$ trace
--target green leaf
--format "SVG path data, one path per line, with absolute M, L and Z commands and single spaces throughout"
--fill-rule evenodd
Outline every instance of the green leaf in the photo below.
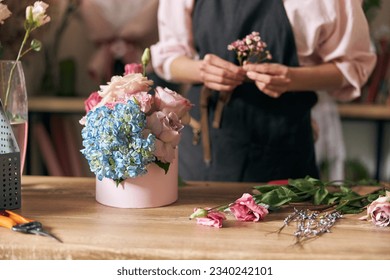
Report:
M 299 190 L 305 192 L 309 192 L 313 190 L 316 186 L 322 186 L 323 184 L 322 182 L 317 179 L 315 179 L 310 177 L 306 177 L 302 179 L 289 179 L 289 185 L 293 186 Z
M 340 198 L 336 197 L 332 197 L 328 195 L 324 200 L 324 204 L 329 205 L 334 203 Z
M 275 189 L 277 189 L 282 186 L 278 185 L 262 185 L 260 186 L 256 186 L 253 188 L 259 191 L 259 192 L 264 193 L 271 191 Z
M 169 169 L 170 163 L 164 163 L 158 160 L 156 160 L 155 163 L 166 172 L 165 173 L 166 175 Z
M 328 191 L 325 187 L 321 187 L 315 192 L 314 197 L 314 202 L 313 200 L 314 205 L 320 205 L 325 199 L 329 192 Z
M 341 193 L 343 194 L 352 192 L 352 190 L 350 188 L 343 185 L 341 185 L 340 188 Z
M 301 201 L 301 199 L 292 191 L 287 187 L 285 186 L 278 186 L 278 188 L 276 188 L 270 191 L 260 195 L 256 195 L 257 201 L 268 205 L 271 207 L 276 208 L 286 204 L 291 201 L 292 202 L 297 201 Z

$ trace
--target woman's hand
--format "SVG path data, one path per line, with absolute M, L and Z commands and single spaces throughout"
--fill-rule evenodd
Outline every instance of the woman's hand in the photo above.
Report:
M 240 67 L 217 56 L 212 54 L 206 54 L 200 65 L 200 75 L 201 79 L 205 86 L 213 90 L 222 91 L 230 91 L 239 85 L 244 81 L 246 74 L 242 67 Z
M 289 74 L 289 67 L 281 64 L 272 63 L 268 63 L 254 64 L 248 63 L 243 66 L 243 68 L 247 73 L 247 77 L 255 82 L 256 86 L 263 92 L 269 96 L 274 98 L 278 98 L 284 93 L 289 90 L 289 88 L 291 81 Z

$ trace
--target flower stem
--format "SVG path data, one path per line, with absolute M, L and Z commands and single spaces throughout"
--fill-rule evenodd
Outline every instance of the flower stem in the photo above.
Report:
M 26 31 L 26 32 L 24 37 L 20 48 L 16 59 L 10 71 L 10 73 L 8 79 L 8 83 L 5 98 L 4 107 L 4 111 L 7 112 L 8 101 L 10 90 L 11 85 L 12 77 L 18 61 L 20 60 L 22 56 L 26 54 L 27 51 L 23 53 L 22 53 L 25 43 L 26 43 L 31 31 L 29 28 Z

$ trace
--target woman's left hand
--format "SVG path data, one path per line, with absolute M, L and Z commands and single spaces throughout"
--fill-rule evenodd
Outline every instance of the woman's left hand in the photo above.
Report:
M 270 97 L 277 98 L 287 91 L 288 91 L 291 80 L 289 76 L 289 67 L 281 64 L 273 63 L 266 63 L 256 64 L 248 63 L 243 66 L 243 70 L 247 71 L 247 77 L 255 82 L 256 86 L 264 93 Z

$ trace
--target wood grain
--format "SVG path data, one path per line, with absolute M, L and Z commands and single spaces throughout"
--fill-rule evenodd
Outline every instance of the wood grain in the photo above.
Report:
M 241 196 L 243 192 L 250 192 L 255 183 L 237 184 L 239 183 L 190 182 L 179 190 L 179 200 L 170 206 L 151 209 L 118 209 L 101 205 L 95 201 L 94 178 L 23 176 L 22 181 L 22 209 L 15 211 L 29 218 L 39 220 L 45 227 L 64 241 L 63 245 L 50 238 L 16 233 L 4 228 L 0 228 L 0 259 L 205 259 L 382 259 L 390 259 L 390 228 L 376 228 L 371 223 L 358 220 L 359 215 L 348 215 L 338 222 L 331 232 L 317 239 L 300 245 L 294 245 L 293 227 L 288 227 L 280 234 L 272 233 L 279 229 L 287 213 L 271 213 L 264 222 L 256 223 L 236 222 L 230 216 L 223 229 L 218 229 L 196 225 L 196 221 L 187 219 L 194 208 L 212 206 L 228 203 Z

